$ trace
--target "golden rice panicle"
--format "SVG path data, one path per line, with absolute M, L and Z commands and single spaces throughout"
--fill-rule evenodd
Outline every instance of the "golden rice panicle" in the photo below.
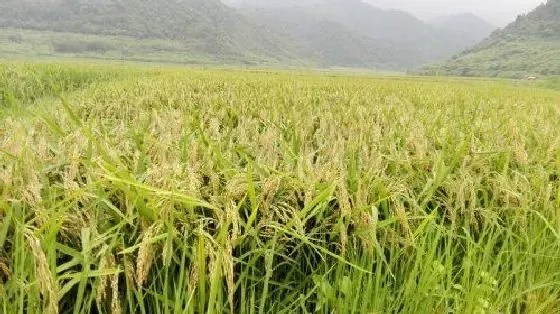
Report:
M 234 304 L 235 284 L 234 263 L 234 259 L 232 246 L 233 238 L 231 237 L 225 241 L 225 245 L 223 249 L 222 257 L 223 259 L 222 263 L 223 267 L 223 272 L 225 275 L 226 283 L 228 294 L 228 298 L 230 306 L 230 310 L 233 314 L 234 310 Z
M 161 225 L 155 224 L 149 227 L 144 233 L 140 245 L 137 258 L 136 265 L 136 282 L 138 287 L 141 288 L 147 278 L 153 263 L 156 252 L 156 246 L 152 242 L 154 237 L 158 234 L 161 229 Z
M 11 276 L 11 272 L 6 260 L 4 258 L 0 258 L 0 286 L 4 280 L 4 279 L 9 280 Z M 0 218 L 2 218 L 1 213 L 0 214 Z
M 119 276 L 118 272 L 111 276 L 111 292 L 112 290 L 111 299 L 111 312 L 115 314 L 120 314 L 121 312 L 120 298 L 119 291 Z
M 39 239 L 35 236 L 31 230 L 26 230 L 25 235 L 26 239 L 32 254 L 36 275 L 36 277 L 41 288 L 41 292 L 44 297 L 45 307 L 46 314 L 55 314 L 59 312 L 58 301 L 58 292 L 59 290 L 58 283 L 54 278 L 49 268 L 46 256 L 43 250 Z
M 102 308 L 102 304 L 106 297 L 108 285 L 109 281 L 108 276 L 100 276 L 98 284 L 96 288 L 97 289 L 96 302 L 97 305 L 100 310 Z M 101 257 L 98 268 L 99 271 L 103 271 L 109 268 L 111 268 L 110 261 L 108 255 L 105 255 Z

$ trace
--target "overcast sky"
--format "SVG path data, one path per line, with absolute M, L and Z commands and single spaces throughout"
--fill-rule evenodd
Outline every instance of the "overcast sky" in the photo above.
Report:
M 475 14 L 491 22 L 497 26 L 504 26 L 515 19 L 518 14 L 529 12 L 540 4 L 546 2 L 546 0 L 366 0 L 366 1 L 378 6 L 386 8 L 394 8 L 403 10 L 413 14 L 422 19 L 427 19 L 438 16 L 457 13 L 470 12 Z

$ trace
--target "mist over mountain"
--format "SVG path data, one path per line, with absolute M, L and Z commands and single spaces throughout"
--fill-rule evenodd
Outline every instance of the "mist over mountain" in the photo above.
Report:
M 499 27 L 504 27 L 515 20 L 516 16 L 520 14 L 526 14 L 546 0 L 363 0 L 369 3 L 380 8 L 404 10 L 424 20 L 428 21 L 443 16 L 458 15 L 470 12 L 486 20 Z
M 138 39 L 159 38 L 188 42 L 194 51 L 218 57 L 229 58 L 241 58 L 252 55 L 282 60 L 295 57 L 287 51 L 291 44 L 283 41 L 281 37 L 257 26 L 217 0 L 163 0 L 153 1 L 131 0 L 73 0 L 37 1 L 3 0 L 0 3 L 0 27 L 5 27 L 89 34 L 120 35 L 130 36 Z
M 520 15 L 517 20 L 503 29 L 495 31 L 489 38 L 456 56 L 449 61 L 424 68 L 423 73 L 428 74 L 449 75 L 523 77 L 529 75 L 560 75 L 560 0 L 550 0 L 545 4 L 541 5 L 527 15 Z
M 211 60 L 219 60 L 224 63 L 241 63 L 300 65 L 327 67 L 333 66 L 401 70 L 448 58 L 482 39 L 485 23 L 470 17 L 470 27 L 457 27 L 453 17 L 445 23 L 427 23 L 403 11 L 380 9 L 358 0 L 231 0 L 222 2 L 218 0 L 160 0 L 156 1 L 124 0 L 0 0 L 0 28 L 19 29 L 110 36 L 126 36 L 140 40 L 159 39 L 183 43 L 189 52 L 207 56 Z
M 444 59 L 481 40 L 490 34 L 493 28 L 481 33 L 480 28 L 486 28 L 490 23 L 478 19 L 484 26 L 471 28 L 469 26 L 453 28 L 449 28 L 444 25 L 431 25 L 403 11 L 380 9 L 360 0 L 310 0 L 302 1 L 280 0 L 271 1 L 257 0 L 230 0 L 228 4 L 233 5 L 243 12 L 248 13 L 251 19 L 258 20 L 268 27 L 277 31 L 286 33 L 293 38 L 301 42 L 308 42 L 319 41 L 325 43 L 321 38 L 338 34 L 351 32 L 355 39 L 361 38 L 360 47 L 372 46 L 365 51 L 378 58 L 381 63 L 387 63 L 387 60 L 401 68 L 414 67 L 431 61 Z M 318 23 L 328 24 L 329 28 L 319 28 Z M 344 47 L 339 43 L 332 43 L 333 47 Z M 449 24 L 453 24 L 450 17 Z M 473 19 L 473 23 L 478 22 Z
M 233 7 L 252 6 L 274 8 L 300 6 L 318 5 L 330 2 L 336 1 L 338 0 L 222 0 L 223 3 Z
M 428 20 L 429 23 L 439 28 L 454 32 L 464 36 L 468 36 L 468 40 L 475 42 L 477 42 L 487 38 L 491 33 L 497 29 L 497 27 L 483 19 L 471 13 L 465 13 L 459 14 L 441 16 Z

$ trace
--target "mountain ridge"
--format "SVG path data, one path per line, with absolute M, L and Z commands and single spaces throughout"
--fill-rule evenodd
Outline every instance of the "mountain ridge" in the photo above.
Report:
M 485 76 L 498 76 L 519 78 L 534 75 L 548 76 L 553 75 L 560 75 L 560 0 L 550 0 L 527 14 L 518 16 L 517 20 L 502 29 L 496 30 L 485 40 L 469 48 L 447 61 L 425 67 L 420 72 L 421 74 L 432 75 Z
M 465 12 L 463 13 L 440 16 L 427 20 L 428 23 L 437 27 L 449 29 L 459 32 L 465 35 L 471 35 L 469 36 L 479 37 L 479 40 L 485 39 L 498 29 L 496 26 L 473 13 L 469 12 Z
M 184 42 L 190 51 L 210 56 L 214 60 L 221 60 L 225 63 L 236 61 L 261 64 L 271 62 L 277 64 L 304 64 L 323 67 L 335 66 L 395 70 L 401 70 L 415 67 L 451 56 L 473 43 L 473 39 L 466 40 L 455 32 L 439 29 L 401 11 L 379 9 L 361 1 L 321 0 L 293 1 L 293 5 L 280 7 L 269 1 L 264 7 L 256 7 L 250 3 L 265 3 L 252 1 L 234 8 L 216 0 L 161 0 L 157 2 L 138 0 L 0 0 L 0 28 L 30 29 L 40 31 L 67 32 L 82 34 L 98 34 L 110 36 L 129 36 L 141 40 L 153 38 Z
M 303 2 L 276 1 L 271 3 L 258 0 L 243 0 L 237 2 L 237 7 L 243 10 L 253 10 L 253 19 L 259 19 L 267 26 L 273 28 L 279 25 L 283 28 L 290 28 L 289 32 L 298 36 L 295 28 L 308 29 L 312 23 L 319 21 L 328 21 L 341 25 L 346 29 L 366 36 L 376 43 L 375 48 L 382 47 L 396 61 L 409 67 L 413 67 L 439 59 L 447 58 L 487 36 L 490 32 L 483 35 L 463 36 L 463 34 L 456 31 L 449 31 L 441 27 L 435 27 L 403 11 L 380 9 L 360 0 L 349 1 L 335 0 L 326 1 L 310 0 Z M 315 36 L 322 36 L 321 32 L 317 32 Z

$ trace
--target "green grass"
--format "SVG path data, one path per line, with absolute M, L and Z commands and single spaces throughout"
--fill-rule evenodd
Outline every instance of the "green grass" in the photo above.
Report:
M 0 313 L 219 313 L 224 312 L 247 313 L 557 313 L 560 309 L 560 92 L 504 81 L 352 76 L 286 72 L 162 69 L 112 65 L 7 63 L 0 66 Z
M 417 72 L 424 75 L 435 75 L 483 77 L 524 78 L 535 75 L 540 78 L 560 75 L 560 59 L 558 51 L 560 51 L 560 44 L 558 41 L 518 40 L 520 41 L 502 42 L 484 44 L 472 50 L 458 55 L 451 60 L 427 66 Z
M 551 77 L 547 79 L 539 82 L 539 85 L 544 88 L 560 90 L 560 77 Z
M 122 60 L 142 62 L 169 63 L 196 65 L 220 65 L 231 64 L 256 66 L 262 64 L 273 66 L 280 63 L 276 61 L 255 57 L 228 55 L 216 56 L 197 52 L 197 46 L 201 43 L 190 41 L 178 41 L 162 39 L 140 39 L 127 36 L 114 36 L 45 31 L 14 29 L 9 28 L 0 30 L 0 57 L 4 59 L 36 59 L 49 60 L 72 59 L 99 60 Z M 291 64 L 302 66 L 310 62 L 295 61 Z

